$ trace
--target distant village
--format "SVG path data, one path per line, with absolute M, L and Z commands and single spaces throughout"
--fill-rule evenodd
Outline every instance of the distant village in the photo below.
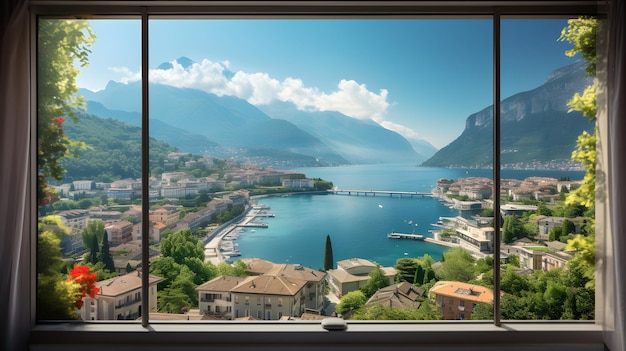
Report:
M 366 305 L 379 304 L 401 308 L 417 309 L 423 299 L 431 299 L 444 319 L 469 319 L 477 303 L 493 303 L 493 292 L 482 286 L 452 281 L 439 281 L 428 291 L 405 281 L 398 281 L 396 267 L 382 267 L 360 257 L 336 262 L 336 269 L 321 271 L 293 264 L 278 264 L 258 258 L 241 260 L 246 266 L 246 277 L 219 276 L 196 287 L 199 306 L 184 312 L 157 313 L 157 284 L 165 278 L 150 275 L 149 318 L 198 320 L 215 319 L 235 320 L 248 319 L 268 320 L 319 319 L 335 314 L 331 301 L 337 302 L 348 293 L 361 289 L 368 281 L 373 270 L 380 268 L 388 281 L 388 286 L 378 290 L 368 299 Z M 159 177 L 150 177 L 149 192 L 151 201 L 162 201 L 158 207 L 149 211 L 149 242 L 157 245 L 164 230 L 201 229 L 216 215 L 235 206 L 247 206 L 250 201 L 250 191 L 242 188 L 254 186 L 281 187 L 295 191 L 314 190 L 314 180 L 299 172 L 283 172 L 248 164 L 231 168 L 221 176 L 196 177 L 187 172 L 165 170 Z M 81 234 L 89 220 L 98 219 L 104 221 L 118 277 L 97 282 L 100 292 L 93 298 L 87 297 L 80 316 L 85 320 L 135 319 L 141 315 L 141 269 L 128 272 L 127 267 L 139 267 L 141 262 L 141 206 L 130 204 L 124 211 L 105 205 L 84 209 L 65 210 L 56 213 L 71 233 L 63 237 L 62 250 L 66 256 L 84 253 Z M 550 230 L 563 224 L 566 218 L 535 215 L 537 232 L 532 239 L 526 238 L 501 246 L 501 256 L 504 261 L 513 254 L 519 257 L 520 271 L 547 270 L 562 267 L 572 258 L 572 253 L 565 250 L 565 243 L 549 239 Z M 477 258 L 493 255 L 494 245 L 493 217 L 476 215 L 441 218 L 435 224 L 433 243 L 466 249 Z M 502 215 L 536 211 L 538 206 L 521 204 L 527 199 L 555 203 L 563 189 L 573 190 L 580 182 L 562 181 L 551 178 L 532 177 L 524 180 L 502 179 L 500 196 L 510 198 L 512 202 L 501 207 Z M 479 210 L 492 208 L 492 180 L 487 178 L 461 178 L 456 180 L 440 179 L 431 194 L 445 205 L 458 210 Z M 55 186 L 61 198 L 86 197 L 104 197 L 115 200 L 137 199 L 142 189 L 141 180 L 125 179 L 109 183 L 81 180 Z M 184 213 L 177 201 L 208 192 L 212 198 L 199 211 Z M 581 231 L 581 218 L 569 218 L 577 233 Z M 182 155 L 173 152 L 168 159 L 176 163 Z M 158 249 L 150 248 L 150 259 L 160 256 Z M 209 157 L 188 162 L 213 162 Z M 447 313 L 449 306 L 455 306 L 454 313 Z

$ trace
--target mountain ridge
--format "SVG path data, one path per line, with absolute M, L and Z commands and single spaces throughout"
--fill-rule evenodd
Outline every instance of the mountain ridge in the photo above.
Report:
M 579 61 L 571 65 L 559 68 L 552 72 L 543 84 L 533 89 L 512 95 L 501 102 L 501 164 L 561 161 L 569 161 L 578 135 L 584 130 L 591 132 L 594 126 L 578 112 L 568 112 L 567 103 L 576 92 L 580 93 L 593 81 L 584 70 L 584 62 Z M 419 165 L 427 167 L 471 167 L 480 168 L 492 166 L 493 142 L 493 104 L 467 117 L 464 130 L 460 136 L 437 152 L 432 157 Z

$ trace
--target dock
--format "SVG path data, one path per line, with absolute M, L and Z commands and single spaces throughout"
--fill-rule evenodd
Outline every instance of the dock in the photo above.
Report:
M 349 189 L 351 190 L 336 189 L 327 190 L 329 193 L 341 195 L 370 196 L 378 196 L 401 197 L 399 198 L 408 197 L 433 197 L 432 192 L 403 191 L 376 190 L 357 190 Z
M 401 239 L 420 240 L 424 240 L 424 236 L 423 235 L 413 234 L 400 233 L 396 232 L 392 232 L 387 234 L 387 237 L 391 239 Z

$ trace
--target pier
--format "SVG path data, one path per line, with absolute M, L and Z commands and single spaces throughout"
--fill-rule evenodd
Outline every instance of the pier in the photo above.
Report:
M 375 190 L 354 190 L 333 189 L 327 191 L 334 194 L 342 195 L 369 196 L 378 196 L 401 197 L 433 197 L 432 192 L 401 191 Z
M 424 236 L 423 235 L 413 234 L 400 233 L 396 232 L 392 232 L 387 234 L 387 237 L 391 239 L 403 239 L 420 240 L 424 240 Z

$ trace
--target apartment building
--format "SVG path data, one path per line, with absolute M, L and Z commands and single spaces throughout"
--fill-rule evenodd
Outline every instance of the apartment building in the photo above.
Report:
M 99 291 L 94 298 L 86 297 L 83 306 L 80 311 L 80 315 L 83 320 L 134 320 L 138 318 L 142 315 L 141 302 L 141 294 L 142 274 L 140 270 L 105 280 L 96 282 Z M 149 275 L 149 305 L 150 311 L 157 311 L 157 284 L 165 279 L 154 275 Z
M 448 320 L 467 320 L 471 319 L 471 315 L 476 305 L 480 303 L 484 303 L 493 304 L 493 291 L 483 286 L 460 282 L 452 281 L 439 281 L 430 289 L 429 298 L 435 302 L 437 310 L 441 313 L 443 319 Z
M 290 278 L 279 276 L 261 275 L 263 276 L 256 276 L 230 290 L 233 301 L 233 308 L 234 318 L 247 317 L 253 317 L 266 320 L 280 320 L 283 316 L 300 317 L 305 311 L 305 288 L 308 282 L 304 280 Z
M 244 259 L 243 261 L 247 266 L 247 273 L 253 275 L 265 275 L 290 278 L 299 280 L 303 280 L 307 282 L 304 288 L 305 306 L 306 310 L 315 313 L 320 313 L 324 306 L 325 299 L 324 292 L 324 283 L 327 273 L 316 270 L 297 264 L 278 264 L 262 259 L 254 258 L 252 259 Z

